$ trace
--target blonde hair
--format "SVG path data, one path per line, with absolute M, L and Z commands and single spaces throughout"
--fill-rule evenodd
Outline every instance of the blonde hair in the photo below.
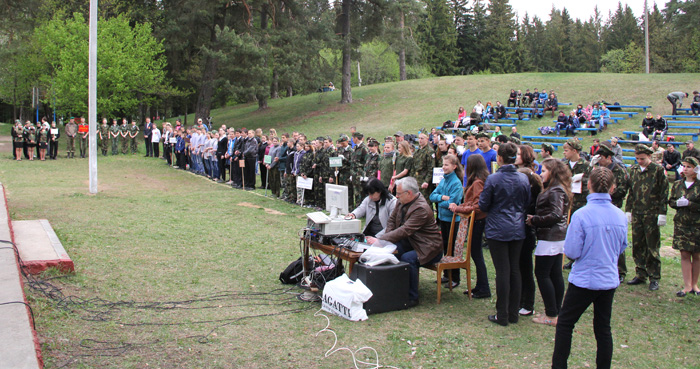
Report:
M 412 157 L 412 153 L 411 146 L 407 141 L 401 141 L 398 146 L 399 148 L 399 153 L 403 155 L 408 157 Z

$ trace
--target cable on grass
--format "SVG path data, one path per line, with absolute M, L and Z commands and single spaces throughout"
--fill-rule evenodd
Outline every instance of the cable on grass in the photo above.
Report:
M 348 351 L 352 357 L 354 366 L 356 369 L 360 369 L 358 364 L 370 366 L 365 369 L 391 368 L 398 369 L 397 367 L 379 364 L 379 356 L 377 351 L 373 347 L 367 346 L 360 347 L 360 348 L 353 351 L 352 349 L 345 347 L 336 347 L 338 343 L 338 337 L 334 330 L 330 328 L 330 320 L 327 315 L 321 313 L 322 309 L 320 309 L 314 313 L 314 317 L 322 316 L 327 322 L 326 326 L 315 334 L 315 337 L 324 332 L 328 332 L 332 334 L 334 338 L 334 343 L 324 354 L 324 359 L 334 354 L 339 351 Z M 374 352 L 374 362 L 368 362 L 357 359 L 356 354 L 366 350 Z

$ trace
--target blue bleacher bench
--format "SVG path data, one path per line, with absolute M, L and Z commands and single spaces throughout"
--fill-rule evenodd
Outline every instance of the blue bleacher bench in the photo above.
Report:
M 534 140 L 539 141 L 546 140 L 550 140 L 567 141 L 570 137 L 549 136 L 522 136 L 523 141 L 524 140 L 530 140 L 530 141 Z M 581 140 L 580 137 L 579 140 Z
M 607 105 L 608 109 L 613 108 L 632 109 L 641 109 L 646 112 L 647 109 L 651 109 L 652 107 L 653 106 L 641 105 L 614 105 L 610 104 L 612 105 Z
M 612 111 L 611 110 L 610 115 L 626 115 L 631 118 L 633 116 L 638 114 L 638 112 L 628 112 L 616 111 Z
M 632 144 L 634 145 L 639 144 L 650 145 L 653 143 L 650 141 L 642 141 L 624 140 L 620 140 L 619 139 L 618 144 Z M 685 144 L 685 142 L 675 141 L 663 141 L 659 143 L 662 145 L 671 144 L 677 147 Z

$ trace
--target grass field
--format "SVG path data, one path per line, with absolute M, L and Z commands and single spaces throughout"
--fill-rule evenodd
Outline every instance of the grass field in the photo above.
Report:
M 277 274 L 299 255 L 297 231 L 304 225 L 306 210 L 264 197 L 262 191 L 244 192 L 166 166 L 162 160 L 137 156 L 99 157 L 99 194 L 88 195 L 88 160 L 65 160 L 60 149 L 61 161 L 14 163 L 6 149 L 0 159 L 0 181 L 6 186 L 12 219 L 48 219 L 76 265 L 76 274 L 64 276 L 52 271 L 44 275 L 68 297 L 61 304 L 28 287 L 27 294 L 34 311 L 46 367 L 95 368 L 353 368 L 351 356 L 345 350 L 323 358 L 334 342 L 331 334 L 315 335 L 327 322 L 314 314 L 321 304 L 297 302 L 291 291 L 280 290 Z M 674 90 L 692 90 L 696 75 L 523 74 L 519 75 L 454 77 L 369 86 L 353 90 L 355 104 L 338 105 L 339 92 L 271 101 L 269 111 L 257 112 L 253 106 L 239 106 L 213 112 L 215 122 L 235 126 L 277 128 L 278 132 L 299 130 L 310 135 L 345 133 L 351 124 L 367 135 L 382 137 L 399 129 L 407 133 L 455 118 L 457 106 L 471 107 L 476 99 L 504 101 L 510 88 L 555 88 L 562 102 L 587 102 L 601 99 L 654 106 L 654 113 L 669 113 L 665 95 Z M 329 321 L 338 334 L 338 347 L 374 347 L 382 364 L 399 367 L 450 368 L 546 368 L 550 363 L 555 329 L 524 320 L 505 329 L 485 320 L 495 309 L 495 299 L 469 301 L 461 292 L 443 292 L 443 303 L 436 305 L 435 272 L 421 271 L 421 304 L 414 309 L 370 316 L 369 321 L 353 323 L 332 316 Z M 675 298 L 682 282 L 678 255 L 667 250 L 671 243 L 672 224 L 662 229 L 665 249 L 660 291 L 650 292 L 644 287 L 622 285 L 616 293 L 613 322 L 614 368 L 699 368 L 697 350 L 700 333 L 700 298 Z M 595 345 L 590 308 L 576 328 L 570 362 L 571 368 L 595 367 Z M 642 117 L 627 120 L 601 137 L 639 125 Z M 525 135 L 541 123 L 531 121 L 519 129 Z M 629 249 L 626 256 L 631 277 L 634 267 Z M 492 291 L 494 270 L 487 255 Z M 0 133 L 7 135 L 9 125 L 0 125 Z M 536 310 L 544 310 L 538 292 Z

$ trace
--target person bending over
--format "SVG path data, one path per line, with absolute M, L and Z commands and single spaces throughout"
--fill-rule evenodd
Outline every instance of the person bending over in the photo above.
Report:
M 569 275 L 569 284 L 556 325 L 555 343 L 552 361 L 552 369 L 566 368 L 571 349 L 572 334 L 576 323 L 592 303 L 594 307 L 593 328 L 597 343 L 596 365 L 600 369 L 610 368 L 613 354 L 613 342 L 610 325 L 614 293 L 619 284 L 617 268 L 617 259 L 627 246 L 627 223 L 624 213 L 612 204 L 610 194 L 614 189 L 615 177 L 608 168 L 597 167 L 591 173 L 588 185 L 589 193 L 586 205 L 573 214 L 566 236 L 564 247 L 565 254 L 576 261 Z
M 397 191 L 396 196 L 399 202 L 389 218 L 385 233 L 378 239 L 382 241 L 387 241 L 397 245 L 398 259 L 409 264 L 409 308 L 418 305 L 419 301 L 418 287 L 419 277 L 419 267 L 434 264 L 440 261 L 442 257 L 442 239 L 431 208 L 420 193 L 416 180 L 412 177 L 407 177 L 398 180 L 396 184 Z M 377 242 L 377 238 L 367 237 L 368 243 L 373 244 Z

